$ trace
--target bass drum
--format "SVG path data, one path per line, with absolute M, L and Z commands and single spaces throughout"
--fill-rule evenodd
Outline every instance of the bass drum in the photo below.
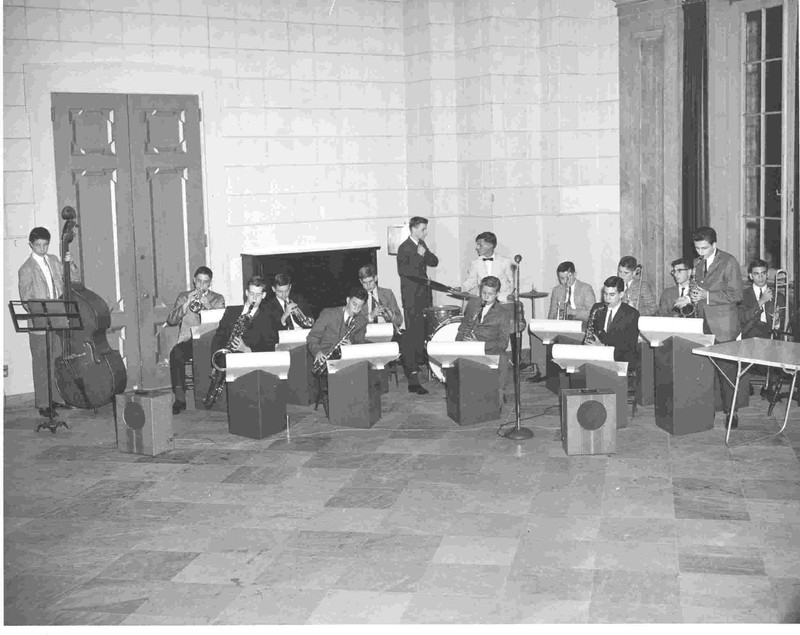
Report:
M 430 341 L 456 341 L 458 330 L 463 318 L 463 315 L 456 315 L 438 326 L 430 338 Z M 445 383 L 445 379 L 443 371 L 440 364 L 430 358 L 428 364 L 432 375 L 441 383 Z
M 450 321 L 451 318 L 458 316 L 461 312 L 461 307 L 454 305 L 444 305 L 440 306 L 426 307 L 423 311 L 425 334 L 426 341 L 430 341 L 433 335 L 440 326 Z

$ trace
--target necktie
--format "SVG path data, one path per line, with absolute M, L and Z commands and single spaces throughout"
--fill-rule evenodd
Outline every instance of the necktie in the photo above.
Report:
M 373 293 L 372 295 L 371 293 L 372 302 L 372 306 L 370 310 L 370 312 L 377 306 L 378 302 L 377 295 Z M 377 314 L 373 320 L 373 323 L 378 323 L 378 316 Z
M 571 286 L 567 288 L 567 296 L 566 305 L 570 307 L 571 309 Z
M 757 289 L 759 290 L 758 297 L 757 299 L 760 300 L 763 294 L 763 289 L 764 288 L 760 287 Z
M 50 291 L 52 295 L 52 299 L 56 298 L 55 282 L 51 267 L 50 266 L 48 260 L 46 256 L 44 256 L 43 259 L 48 272 L 49 273 Z
M 291 313 L 286 321 L 286 324 L 287 330 L 294 330 L 295 326 L 292 317 Z M 282 308 L 283 306 L 284 311 L 286 310 L 286 306 L 285 302 L 281 302 Z
M 683 287 L 681 287 L 680 290 L 680 297 L 683 297 L 685 292 L 685 288 Z
M 703 265 L 703 272 L 704 278 L 706 277 L 708 270 L 708 261 L 705 259 L 704 258 Z
M 484 261 L 493 261 L 493 257 L 489 257 L 489 258 L 484 257 L 483 260 Z
M 605 329 L 604 327 L 605 332 L 608 332 L 610 324 L 613 318 L 613 311 L 609 309 L 607 312 L 607 316 L 606 320 Z

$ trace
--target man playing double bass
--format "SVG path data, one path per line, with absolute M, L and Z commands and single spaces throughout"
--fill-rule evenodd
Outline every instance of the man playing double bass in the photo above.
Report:
M 48 253 L 51 235 L 45 227 L 34 227 L 29 234 L 29 245 L 32 253 L 18 270 L 18 284 L 20 300 L 24 301 L 36 299 L 57 299 L 63 295 L 63 266 L 58 256 Z M 57 416 L 56 406 L 67 408 L 61 403 L 48 403 L 46 334 L 31 332 L 29 337 L 34 385 L 35 405 L 42 417 Z M 60 341 L 55 336 L 52 340 L 51 363 L 52 395 L 59 394 L 55 381 L 54 364 L 55 360 L 61 353 Z M 70 269 L 72 277 L 79 278 L 79 270 L 70 253 L 66 252 L 65 261 L 70 263 Z

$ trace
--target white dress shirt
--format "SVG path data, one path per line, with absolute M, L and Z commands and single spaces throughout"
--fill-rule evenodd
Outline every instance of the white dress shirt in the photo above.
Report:
M 49 298 L 54 300 L 55 296 L 53 274 L 51 268 L 43 256 L 41 256 L 35 253 L 31 253 L 32 256 L 42 271 L 48 287 Z

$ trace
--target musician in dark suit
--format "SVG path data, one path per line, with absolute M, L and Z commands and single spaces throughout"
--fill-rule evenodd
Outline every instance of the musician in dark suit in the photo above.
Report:
M 666 287 L 662 293 L 659 304 L 658 315 L 665 317 L 679 317 L 683 308 L 692 304 L 690 296 L 689 281 L 691 273 L 693 270 L 693 260 L 689 258 L 679 258 L 671 262 L 671 273 L 676 284 L 674 287 Z
M 742 328 L 742 338 L 759 337 L 769 339 L 775 314 L 776 303 L 772 289 L 767 285 L 767 263 L 761 259 L 755 259 L 748 266 L 748 276 L 752 283 L 743 288 L 743 296 L 739 309 L 739 315 Z M 779 308 L 784 302 L 784 296 L 779 294 L 777 301 Z
M 403 315 L 397 303 L 395 296 L 391 289 L 379 287 L 377 273 L 372 264 L 361 267 L 358 271 L 359 280 L 363 288 L 367 293 L 367 302 L 364 310 L 368 320 L 371 323 L 391 322 L 398 330 L 403 322 Z
M 628 362 L 628 371 L 633 373 L 637 364 L 637 345 L 639 333 L 638 325 L 639 313 L 636 309 L 623 301 L 625 292 L 625 284 L 622 278 L 618 276 L 611 276 L 604 281 L 603 295 L 605 306 L 601 303 L 597 303 L 591 309 L 595 311 L 593 321 L 594 337 L 587 338 L 586 344 L 595 345 L 614 346 L 614 361 Z
M 499 387 L 501 403 L 505 401 L 504 391 L 508 376 L 509 357 L 507 351 L 510 333 L 513 329 L 513 304 L 500 302 L 498 298 L 501 288 L 501 281 L 496 276 L 485 276 L 480 283 L 480 297 L 470 299 L 467 303 L 456 337 L 456 341 L 485 341 L 485 354 L 490 355 L 499 355 Z
M 360 344 L 365 342 L 367 318 L 362 310 L 367 300 L 367 292 L 361 287 L 352 287 L 349 291 L 345 306 L 336 307 L 323 309 L 319 317 L 311 328 L 307 338 L 307 347 L 315 361 L 324 359 L 334 346 L 343 339 L 352 325 L 354 329 L 342 344 Z
M 715 344 L 735 340 L 740 331 L 738 303 L 743 299 L 743 287 L 739 264 L 734 256 L 718 249 L 716 245 L 717 237 L 715 230 L 710 227 L 699 227 L 693 233 L 694 246 L 699 256 L 694 263 L 695 280 L 697 284 L 691 295 L 693 301 L 698 307 L 698 316 L 704 318 L 706 331 L 715 335 Z M 735 362 L 717 359 L 718 371 L 717 375 L 723 397 L 723 408 L 727 418 L 731 410 L 733 395 L 733 385 L 729 382 L 735 382 L 738 370 Z M 738 416 L 734 414 L 731 427 L 738 428 Z
M 254 276 L 248 280 L 244 305 L 239 305 L 227 307 L 212 340 L 212 353 L 222 348 L 227 348 L 232 352 L 265 352 L 274 351 L 275 343 L 267 313 L 260 307 L 266 295 L 267 284 L 262 276 Z M 236 338 L 227 346 L 233 330 L 239 318 L 250 310 L 250 322 L 241 337 Z
M 432 293 L 430 287 L 411 280 L 408 276 L 427 278 L 427 267 L 437 267 L 439 260 L 428 248 L 424 240 L 427 235 L 428 223 L 427 218 L 415 216 L 409 220 L 410 236 L 398 247 L 397 268 L 401 281 L 401 296 L 406 326 L 403 359 L 404 370 L 408 380 L 408 392 L 427 395 L 427 390 L 420 385 L 418 374 L 419 366 L 425 362 L 424 340 L 425 342 L 424 309 L 432 305 Z
M 272 346 L 271 351 L 279 341 L 278 331 L 308 328 L 314 323 L 309 304 L 303 297 L 292 291 L 292 281 L 289 274 L 282 273 L 276 275 L 273 280 L 272 289 L 274 296 L 264 300 L 262 307 L 266 314 L 270 323 L 270 330 Z
M 548 319 L 557 319 L 559 311 L 569 319 L 587 320 L 591 307 L 595 304 L 596 298 L 594 291 L 590 285 L 577 279 L 574 262 L 564 261 L 557 266 L 557 276 L 559 284 L 552 289 Z
M 58 256 L 48 253 L 51 237 L 50 233 L 45 227 L 34 227 L 29 234 L 29 245 L 32 253 L 18 270 L 18 282 L 19 296 L 22 301 L 37 299 L 59 299 L 63 293 L 63 269 L 61 261 Z M 28 334 L 32 361 L 35 404 L 41 416 L 47 418 L 57 416 L 56 406 L 67 407 L 62 404 L 48 403 L 48 379 L 46 337 L 45 332 L 33 332 Z M 60 339 L 52 336 L 51 364 L 52 396 L 59 395 L 55 381 L 54 362 L 57 356 L 61 355 Z M 71 277 L 79 280 L 79 270 L 70 253 L 66 252 L 64 262 L 69 262 Z
M 198 326 L 201 322 L 200 311 L 205 310 L 225 308 L 225 301 L 223 296 L 210 290 L 213 274 L 212 270 L 205 266 L 199 266 L 194 273 L 194 289 L 190 291 L 183 291 L 178 295 L 173 308 L 166 320 L 167 324 L 171 326 L 179 325 L 179 334 L 177 343 L 171 350 L 169 360 L 172 389 L 175 396 L 172 408 L 174 414 L 178 414 L 186 408 L 185 387 L 185 364 L 192 360 L 193 352 L 193 344 L 191 330 L 191 326 Z

